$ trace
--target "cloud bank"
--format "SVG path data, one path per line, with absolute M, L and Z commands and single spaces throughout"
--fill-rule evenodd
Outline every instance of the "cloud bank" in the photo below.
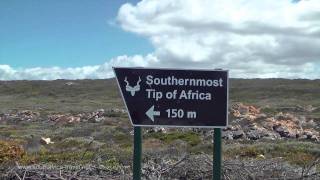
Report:
M 285 77 L 289 78 L 300 77 L 313 78 L 320 77 L 319 69 L 320 55 L 320 3 L 316 0 L 301 1 L 297 4 L 287 0 L 254 1 L 240 0 L 178 0 L 174 1 L 170 0 L 145 0 L 136 5 L 126 4 L 120 8 L 118 17 L 123 29 L 146 37 L 152 42 L 156 50 L 154 54 L 164 64 L 175 67 L 197 67 L 230 69 L 231 74 L 235 77 Z
M 130 67 L 134 66 L 143 67 L 147 66 L 149 63 L 153 63 L 157 61 L 157 59 L 151 55 L 143 56 L 137 55 L 135 56 L 119 56 L 101 65 L 88 66 L 72 68 L 64 68 L 58 67 L 42 68 L 42 67 L 23 69 L 15 69 L 7 65 L 0 65 L 0 80 L 45 80 L 66 79 L 101 79 L 114 77 L 112 67 L 122 66 L 125 67 Z
M 275 77 L 290 78 L 309 78 L 314 79 L 320 77 L 320 3 L 316 0 L 304 0 L 294 3 L 289 0 L 272 0 L 266 1 L 254 0 L 250 1 L 244 0 L 160 0 L 144 0 L 134 5 L 129 3 L 122 5 L 118 12 L 117 23 L 126 31 L 144 36 L 153 44 L 155 51 L 146 56 L 137 55 L 132 57 L 122 56 L 114 58 L 102 65 L 73 68 L 37 68 L 17 70 L 5 65 L 0 66 L 0 79 L 18 79 L 22 78 L 37 79 L 54 79 L 58 78 L 71 79 L 94 78 L 104 78 L 113 76 L 111 66 L 135 66 L 158 67 L 201 68 L 217 68 L 230 69 L 231 77 L 254 78 L 271 78 Z

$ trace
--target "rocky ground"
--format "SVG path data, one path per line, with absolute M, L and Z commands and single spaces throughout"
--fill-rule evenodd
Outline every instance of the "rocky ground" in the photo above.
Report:
M 0 179 L 131 179 L 132 171 L 133 129 L 128 119 L 127 113 L 121 101 L 115 81 L 111 80 L 94 80 L 72 81 L 61 80 L 53 81 L 34 81 L 0 82 Z M 229 126 L 223 129 L 223 179 L 320 179 L 320 81 L 272 79 L 266 80 L 250 80 L 232 79 L 230 93 Z M 143 128 L 143 179 L 211 179 L 212 171 L 213 129 L 184 128 Z
M 294 111 L 290 113 L 279 112 L 272 115 L 262 112 L 261 108 L 254 106 L 241 103 L 233 103 L 229 110 L 229 114 L 230 122 L 228 127 L 223 129 L 222 133 L 222 137 L 225 141 L 227 152 L 237 143 L 246 141 L 250 144 L 268 142 L 271 144 L 290 141 L 307 142 L 315 144 L 314 149 L 320 142 L 319 128 L 319 123 L 313 119 L 298 115 Z M 198 144 L 212 143 L 212 138 L 213 130 L 207 129 L 185 128 L 181 129 L 165 128 L 157 127 L 159 128 L 145 128 L 143 137 L 147 139 L 146 149 L 152 149 L 157 151 L 146 151 L 143 168 L 144 179 L 210 179 L 212 175 L 212 157 L 211 153 L 198 151 L 192 152 L 177 150 L 181 148 L 191 147 L 185 142 L 179 142 L 179 136 L 173 138 L 173 143 L 168 141 L 169 146 L 165 148 L 156 149 L 157 143 L 161 145 L 167 139 L 161 139 L 157 142 L 157 137 L 166 136 L 179 132 L 187 134 L 194 133 L 199 140 L 204 142 Z M 249 152 L 244 151 L 234 152 L 232 156 L 225 158 L 223 170 L 224 179 L 237 179 L 240 177 L 244 179 L 249 179 L 284 178 L 291 179 L 304 177 L 305 178 L 320 178 L 319 170 L 320 158 L 320 152 L 313 152 L 314 156 L 308 158 L 309 162 L 302 166 L 284 161 L 283 157 L 272 156 L 270 157 L 262 151 L 249 149 Z M 4 171 L 7 178 L 17 179 L 25 177 L 34 178 L 73 179 L 71 178 L 89 179 L 93 178 L 100 179 L 130 179 L 132 172 L 129 164 L 125 165 L 117 164 L 118 168 L 111 168 L 97 163 L 97 158 L 85 164 L 82 168 L 69 171 L 63 168 L 59 168 L 50 162 L 37 161 L 21 162 L 24 164 L 19 166 L 19 160 L 24 159 L 26 154 L 30 154 L 30 144 L 27 139 L 22 138 L 19 142 L 10 148 L 11 157 L 0 156 L 0 161 L 5 162 L 9 160 L 15 160 L 15 165 L 10 165 L 10 171 Z M 5 125 L 16 124 L 14 125 L 39 123 L 50 124 L 54 127 L 69 126 L 78 126 L 88 124 L 105 124 L 115 118 L 123 116 L 126 117 L 126 110 L 117 108 L 99 109 L 93 112 L 81 113 L 55 113 L 43 115 L 39 112 L 28 110 L 14 111 L 7 113 L 0 114 L 0 124 Z M 39 149 L 31 153 L 42 151 L 41 147 L 50 149 L 60 141 L 71 143 L 78 138 L 71 137 L 67 137 L 63 140 L 55 135 L 48 135 L 42 134 L 35 143 L 39 145 Z M 94 146 L 97 148 L 103 147 L 105 144 L 99 141 L 97 137 L 90 136 L 81 140 L 87 143 L 83 145 L 89 148 L 85 150 L 84 154 Z M 313 112 L 318 108 L 309 106 L 307 107 L 299 107 L 299 111 Z M 37 166 L 48 167 L 54 166 L 53 170 L 27 170 Z M 129 127 L 127 135 L 132 136 L 132 128 Z M 13 137 L 5 137 L 0 133 L 3 139 L 7 141 Z
M 230 140 L 244 138 L 250 140 L 266 139 L 269 140 L 283 139 L 285 138 L 289 139 L 308 140 L 316 142 L 319 142 L 320 137 L 319 134 L 320 124 L 315 122 L 314 119 L 307 118 L 304 116 L 298 116 L 292 113 L 286 113 L 280 112 L 276 114 L 271 116 L 261 112 L 259 108 L 252 106 L 248 106 L 241 103 L 236 103 L 232 105 L 230 112 L 234 119 L 227 128 L 223 129 L 223 138 Z M 308 106 L 302 109 L 301 111 L 312 112 L 318 108 Z
M 91 122 L 99 122 L 105 120 L 108 115 L 109 117 L 113 113 L 117 114 L 119 113 L 123 113 L 121 114 L 127 113 L 127 111 L 123 109 L 113 108 L 111 109 L 106 109 L 108 110 L 100 109 L 92 112 L 86 113 L 70 114 L 72 113 L 55 113 L 46 115 L 46 117 L 42 117 L 40 116 L 40 112 L 37 112 L 29 110 L 23 110 L 15 112 L 4 113 L 0 114 L 0 123 L 24 122 L 30 122 L 43 121 L 59 123 L 63 124 L 70 123 Z
M 261 139 L 270 140 L 287 139 L 308 140 L 314 142 L 320 142 L 320 132 L 319 134 L 320 124 L 312 118 L 308 118 L 304 116 L 295 115 L 294 113 L 287 113 L 279 112 L 274 115 L 268 115 L 265 113 L 261 112 L 260 108 L 250 105 L 246 105 L 242 103 L 233 103 L 229 110 L 230 121 L 227 127 L 223 129 L 222 138 L 228 140 L 246 139 L 247 140 L 257 140 Z M 113 108 L 109 109 L 99 109 L 93 112 L 73 114 L 69 113 L 58 113 L 48 114 L 44 117 L 41 117 L 40 112 L 37 112 L 29 110 L 25 110 L 14 112 L 0 114 L 0 124 L 9 124 L 25 122 L 30 123 L 39 121 L 57 124 L 73 124 L 90 122 L 95 123 L 109 120 L 113 115 L 121 114 L 126 116 L 127 112 L 125 109 Z M 148 128 L 146 133 L 155 132 L 168 133 L 172 128 L 155 127 L 157 128 Z M 303 112 L 311 112 L 317 110 L 317 107 L 308 106 L 306 107 L 299 107 L 295 108 Z M 213 135 L 213 131 L 194 128 L 192 131 L 201 133 L 205 136 Z M 183 128 L 183 130 L 190 130 L 190 128 Z

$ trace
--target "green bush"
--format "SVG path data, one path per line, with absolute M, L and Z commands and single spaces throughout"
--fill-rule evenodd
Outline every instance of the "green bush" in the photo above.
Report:
M 178 139 L 182 140 L 186 142 L 190 145 L 193 146 L 198 145 L 201 141 L 200 136 L 194 132 L 174 132 L 168 133 L 154 132 L 149 134 L 148 137 L 159 139 L 165 142 L 165 143 L 169 143 L 173 142 L 173 141 Z

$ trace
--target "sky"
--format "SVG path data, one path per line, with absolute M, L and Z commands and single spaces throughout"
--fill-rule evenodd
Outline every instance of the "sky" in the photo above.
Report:
M 175 68 L 208 69 L 221 68 L 229 70 L 232 78 L 297 78 L 320 79 L 320 0 L 270 0 L 266 1 L 256 0 L 160 0 L 96 0 L 90 1 L 82 0 L 53 1 L 49 0 L 0 0 L 0 80 L 42 80 L 65 79 L 100 79 L 114 77 L 112 66 L 137 67 L 166 67 Z

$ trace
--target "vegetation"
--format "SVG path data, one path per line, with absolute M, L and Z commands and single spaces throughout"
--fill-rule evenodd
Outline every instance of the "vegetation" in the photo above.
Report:
M 178 132 L 175 132 L 164 134 L 160 132 L 157 132 L 151 133 L 146 137 L 159 139 L 162 141 L 166 143 L 170 143 L 174 141 L 175 140 L 181 140 L 187 142 L 190 146 L 194 146 L 199 144 L 201 141 L 200 136 L 197 134 L 193 132 L 182 132 L 176 131 Z
M 267 158 L 282 158 L 293 164 L 300 165 L 310 162 L 313 159 L 320 158 L 320 144 L 310 142 L 294 141 L 281 141 L 277 142 L 261 142 L 253 144 L 239 144 L 237 145 L 233 144 L 226 147 L 224 155 L 225 158 L 228 159 L 241 158 L 239 159 L 256 158 L 262 157 Z
M 7 113 L 16 113 L 22 110 L 30 110 L 41 113 L 36 121 L 23 121 L 17 118 L 7 122 L 0 120 L 0 168 L 4 167 L 3 163 L 16 162 L 23 165 L 42 164 L 79 164 L 83 165 L 96 163 L 111 171 L 117 171 L 132 164 L 133 140 L 131 133 L 132 127 L 126 114 L 113 111 L 104 112 L 105 119 L 100 122 L 85 122 L 60 124 L 48 120 L 48 114 L 61 113 L 75 115 L 81 113 L 92 112 L 98 109 L 124 108 L 116 83 L 114 79 L 106 80 L 79 80 L 73 81 L 67 80 L 45 81 L 0 81 L 0 115 Z M 311 119 L 315 122 L 320 123 L 320 80 L 314 80 L 260 79 L 230 79 L 230 103 L 241 102 L 260 107 L 262 112 L 268 115 L 275 115 L 281 112 L 288 112 Z M 288 163 L 294 167 L 306 167 L 320 158 L 320 144 L 308 141 L 288 140 L 268 140 L 250 141 L 244 140 L 240 141 L 224 141 L 223 146 L 223 157 L 225 161 L 233 161 L 238 160 L 243 162 L 276 158 Z M 147 164 L 150 160 L 157 159 L 153 164 L 158 164 L 163 159 L 168 158 L 166 162 L 177 162 L 185 153 L 197 158 L 204 154 L 208 157 L 212 157 L 212 135 L 205 136 L 201 133 L 197 133 L 191 130 L 178 130 L 170 129 L 167 133 L 159 132 L 147 132 L 147 127 L 143 132 L 143 161 Z M 38 137 L 50 137 L 54 144 L 42 144 L 38 152 L 28 152 L 25 147 L 31 136 Z M 318 108 L 311 111 L 300 110 L 307 106 Z
M 13 141 L 5 141 L 1 140 L 0 143 L 0 165 L 6 163 L 18 160 L 22 158 L 25 153 L 25 152 L 23 149 L 17 142 Z
M 108 79 L 106 80 L 80 80 L 74 81 L 66 80 L 44 81 L 0 81 L 0 113 L 16 109 L 23 109 L 36 110 L 44 112 L 86 112 L 95 110 L 99 108 L 124 107 L 116 83 L 114 79 Z M 267 106 L 274 109 L 285 106 L 306 105 L 320 106 L 320 80 L 312 80 L 298 79 L 294 80 L 282 79 L 230 79 L 230 98 L 231 102 L 242 102 L 257 105 L 261 107 Z M 74 84 L 67 85 L 71 82 Z

